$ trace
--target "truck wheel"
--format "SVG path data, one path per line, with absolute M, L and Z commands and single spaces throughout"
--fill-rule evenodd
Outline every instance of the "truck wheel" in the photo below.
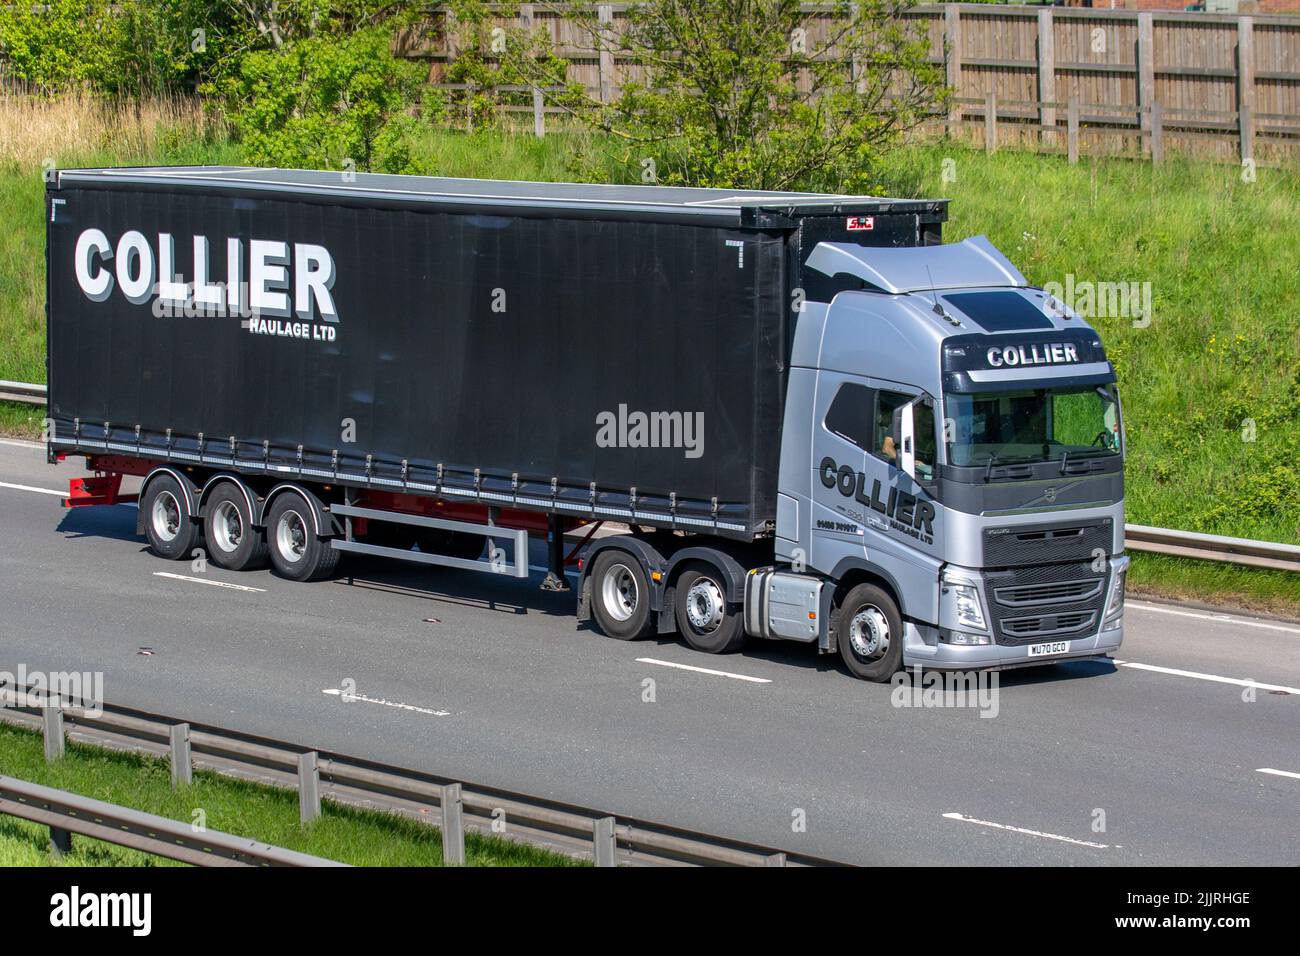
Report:
M 904 634 L 901 616 L 896 603 L 887 592 L 874 584 L 860 584 L 849 591 L 837 611 L 837 640 L 841 655 L 849 671 L 857 678 L 886 683 L 901 666 Z
M 612 549 L 599 554 L 594 562 L 590 576 L 592 613 L 600 630 L 607 636 L 621 640 L 634 640 L 644 636 L 650 631 L 650 585 L 640 561 L 627 552 Z
M 284 493 L 275 500 L 266 520 L 266 539 L 272 568 L 279 576 L 296 581 L 310 581 L 328 577 L 336 568 L 341 553 L 316 534 L 310 510 L 297 494 Z
M 720 573 L 707 564 L 688 567 L 678 579 L 675 588 L 675 614 L 679 629 L 686 641 L 692 648 L 706 653 L 723 654 L 739 650 L 746 641 L 741 610 L 729 605 L 726 599 L 725 584 Z
M 206 505 L 204 526 L 205 538 L 209 547 L 209 556 L 219 567 L 236 571 L 252 569 L 264 563 L 267 549 L 263 532 L 253 526 L 247 503 L 240 489 L 233 482 L 223 481 L 212 493 Z
M 140 503 L 146 533 L 152 552 L 161 557 L 174 560 L 189 557 L 199 541 L 200 526 L 192 520 L 187 497 L 177 480 L 168 474 L 161 474 L 149 483 L 144 501 Z

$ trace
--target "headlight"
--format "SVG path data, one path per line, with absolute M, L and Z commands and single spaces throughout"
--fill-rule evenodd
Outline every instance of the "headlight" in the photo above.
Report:
M 950 586 L 954 594 L 958 622 L 961 626 L 984 630 L 986 626 L 978 591 L 973 585 L 954 584 Z
M 1117 568 L 1114 584 L 1112 588 L 1110 600 L 1107 607 L 1103 629 L 1111 630 L 1119 626 L 1122 620 L 1125 596 L 1126 567 Z

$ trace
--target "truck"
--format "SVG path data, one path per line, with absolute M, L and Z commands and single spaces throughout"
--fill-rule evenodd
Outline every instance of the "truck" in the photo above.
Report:
M 48 460 L 84 455 L 91 477 L 71 481 L 68 506 L 138 501 L 138 530 L 161 559 L 204 559 L 231 571 L 263 567 L 295 582 L 328 578 L 346 553 L 519 578 L 574 595 L 577 618 L 616 640 L 675 634 L 707 654 L 735 652 L 748 638 L 807 642 L 865 680 L 887 681 L 905 667 L 970 672 L 1107 656 L 1121 645 L 1124 597 L 1123 425 L 1115 372 L 1096 330 L 1058 299 L 1033 285 L 983 236 L 942 243 L 948 201 L 641 185 L 558 184 L 236 167 L 62 169 L 47 178 Z M 139 478 L 138 494 L 124 493 L 124 476 Z M 546 566 L 529 566 L 533 542 Z

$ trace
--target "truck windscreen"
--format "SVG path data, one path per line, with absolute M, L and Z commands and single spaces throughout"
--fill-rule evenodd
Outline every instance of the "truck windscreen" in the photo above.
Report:
M 1038 389 L 1013 392 L 950 394 L 945 398 L 947 453 L 949 465 L 965 466 L 1035 462 L 1053 459 L 1119 455 L 1121 451 L 1119 404 L 1113 385 L 1067 389 Z

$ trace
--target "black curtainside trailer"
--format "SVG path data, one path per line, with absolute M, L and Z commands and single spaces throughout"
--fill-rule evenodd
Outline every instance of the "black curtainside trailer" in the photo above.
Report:
M 772 530 L 785 373 L 798 305 L 813 279 L 799 272 L 805 251 L 824 239 L 893 247 L 938 243 L 945 204 L 790 193 L 478 181 L 318 172 L 198 167 L 62 171 L 47 185 L 50 454 L 81 453 L 458 500 L 585 518 L 696 530 L 747 540 Z

